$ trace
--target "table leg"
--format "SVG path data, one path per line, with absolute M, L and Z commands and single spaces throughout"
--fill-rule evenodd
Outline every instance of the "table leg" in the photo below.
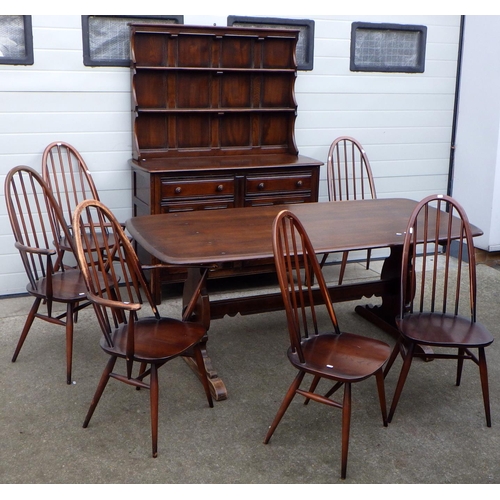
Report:
M 396 338 L 400 335 L 396 325 L 395 320 L 399 312 L 400 302 L 400 276 L 402 256 L 402 246 L 396 247 L 392 247 L 389 255 L 385 260 L 382 269 L 380 279 L 391 283 L 385 290 L 382 296 L 382 304 L 377 306 L 368 305 L 364 306 L 356 306 L 355 311 L 362 316 Z
M 382 300 L 382 304 L 378 306 L 369 305 L 356 307 L 355 311 L 360 315 L 397 339 L 399 336 L 399 331 L 396 325 L 395 318 L 399 315 L 400 303 L 401 272 L 402 252 L 402 246 L 391 247 L 390 255 L 385 259 L 381 273 L 381 279 L 391 283 L 390 285 L 381 296 Z M 429 347 L 419 345 L 415 348 L 424 354 L 432 354 L 433 350 Z M 422 358 L 428 360 L 432 360 L 429 358 Z
M 183 295 L 183 320 L 197 322 L 203 324 L 208 331 L 210 324 L 210 303 L 206 285 L 208 273 L 208 269 L 198 268 L 188 268 L 188 276 L 184 284 Z M 212 397 L 217 401 L 219 401 L 227 399 L 227 390 L 224 383 L 219 377 L 207 352 L 207 346 L 208 336 L 206 335 L 201 343 L 201 349 Z M 186 362 L 198 376 L 200 376 L 195 361 L 190 358 L 183 358 Z

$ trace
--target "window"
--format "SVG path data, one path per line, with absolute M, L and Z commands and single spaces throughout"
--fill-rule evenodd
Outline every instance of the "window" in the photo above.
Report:
M 351 71 L 390 72 L 407 72 L 411 73 L 424 72 L 425 60 L 426 34 L 427 30 L 426 26 L 386 24 L 378 24 L 357 22 L 352 24 L 351 37 L 351 48 L 350 67 Z
M 129 24 L 134 22 L 164 24 L 183 24 L 183 16 L 82 16 L 83 56 L 85 66 L 130 66 L 130 39 Z
M 297 66 L 299 70 L 313 70 L 314 32 L 314 21 L 310 20 L 285 19 L 279 18 L 246 17 L 244 16 L 228 16 L 227 22 L 228 26 L 241 26 L 245 27 L 291 29 L 299 30 L 299 36 L 296 50 Z
M 32 65 L 34 62 L 32 29 L 31 16 L 0 15 L 0 64 Z

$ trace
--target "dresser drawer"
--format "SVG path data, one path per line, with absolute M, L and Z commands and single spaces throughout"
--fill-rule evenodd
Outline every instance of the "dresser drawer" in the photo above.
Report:
M 259 196 L 288 194 L 292 193 L 309 195 L 313 187 L 313 176 L 311 171 L 304 171 L 285 174 L 259 175 L 251 175 L 246 177 L 246 195 L 249 197 Z
M 182 200 L 170 202 L 164 201 L 160 206 L 160 213 L 186 212 L 189 211 L 212 210 L 218 210 L 230 208 L 234 208 L 234 201 L 230 198 L 220 198 L 222 199 L 214 198 L 205 198 L 207 199 Z
M 215 197 L 234 200 L 235 186 L 234 177 L 202 178 L 194 178 L 178 178 L 174 179 L 166 178 L 162 178 L 160 188 L 160 196 L 162 201 L 172 201 L 184 199 L 211 198 Z

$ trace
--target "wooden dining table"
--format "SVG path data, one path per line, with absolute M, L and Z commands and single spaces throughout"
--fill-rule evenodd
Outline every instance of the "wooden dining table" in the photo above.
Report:
M 398 335 L 395 320 L 399 307 L 402 246 L 404 234 L 411 214 L 418 202 L 402 198 L 341 201 L 239 208 L 219 210 L 171 213 L 133 217 L 126 222 L 127 230 L 140 246 L 165 265 L 186 266 L 188 273 L 183 292 L 183 319 L 203 323 L 208 330 L 212 319 L 239 314 L 243 315 L 283 309 L 283 302 L 279 291 L 225 298 L 215 300 L 210 298 L 208 277 L 213 270 L 230 263 L 273 258 L 272 241 L 272 223 L 278 213 L 285 208 L 297 215 L 303 224 L 318 254 L 381 248 L 388 248 L 390 252 L 383 264 L 379 279 L 328 286 L 332 302 L 348 301 L 380 296 L 379 305 L 357 305 L 356 312 L 394 336 Z M 203 351 L 214 398 L 219 400 L 227 398 L 226 386 L 218 376 L 206 351 L 206 339 Z M 482 234 L 481 230 L 473 226 L 473 236 Z

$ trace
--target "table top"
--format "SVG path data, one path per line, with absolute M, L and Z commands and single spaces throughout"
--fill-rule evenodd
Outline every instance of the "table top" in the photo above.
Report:
M 395 198 L 386 199 L 343 201 L 253 207 L 206 211 L 198 211 L 141 216 L 129 219 L 126 224 L 128 231 L 143 248 L 160 261 L 174 265 L 209 264 L 272 257 L 272 222 L 281 210 L 288 209 L 298 216 L 306 229 L 316 252 L 321 253 L 373 248 L 381 248 L 401 245 L 409 218 L 417 202 L 409 199 Z

